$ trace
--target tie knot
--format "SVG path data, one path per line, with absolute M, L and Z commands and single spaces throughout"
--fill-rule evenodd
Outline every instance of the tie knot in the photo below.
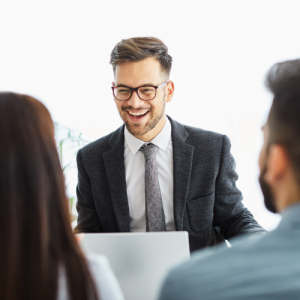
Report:
M 145 158 L 145 160 L 151 159 L 155 159 L 159 148 L 155 145 L 151 143 L 147 144 L 149 145 L 145 145 L 140 148 L 140 152 L 141 150 L 144 154 Z

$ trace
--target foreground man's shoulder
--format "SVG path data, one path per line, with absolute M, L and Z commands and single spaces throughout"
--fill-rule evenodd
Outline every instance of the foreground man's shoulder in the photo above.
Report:
M 164 283 L 160 300 L 199 299 L 199 298 L 208 299 L 228 299 L 222 295 L 224 291 L 233 289 L 236 284 L 240 285 L 244 287 L 248 279 L 250 280 L 253 275 L 262 263 L 261 259 L 257 259 L 257 254 L 262 253 L 264 247 L 260 245 L 264 237 L 258 237 L 254 239 L 250 239 L 247 236 L 236 238 L 235 246 L 231 248 L 227 248 L 227 246 L 220 246 L 208 248 L 204 250 L 194 252 L 190 260 L 174 267 L 169 273 Z M 250 266 L 254 266 L 254 270 L 249 271 Z M 215 288 L 217 283 L 218 289 Z

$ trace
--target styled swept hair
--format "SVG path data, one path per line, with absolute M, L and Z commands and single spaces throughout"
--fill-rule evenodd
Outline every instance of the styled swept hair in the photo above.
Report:
M 125 39 L 121 40 L 114 48 L 111 53 L 111 57 L 110 62 L 113 66 L 113 70 L 115 73 L 116 66 L 123 63 L 128 62 L 137 62 L 147 58 L 152 57 L 156 58 L 160 63 L 163 72 L 165 72 L 169 78 L 172 65 L 172 57 L 168 53 L 168 49 L 166 45 L 159 39 L 154 37 L 134 37 L 136 38 Z

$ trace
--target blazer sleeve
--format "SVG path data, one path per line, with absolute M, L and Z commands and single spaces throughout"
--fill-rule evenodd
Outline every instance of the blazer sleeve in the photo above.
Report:
M 82 162 L 81 156 L 82 154 L 80 149 L 77 154 L 78 179 L 78 184 L 76 189 L 77 195 L 77 202 L 76 206 L 78 214 L 78 224 L 74 230 L 75 233 L 86 232 L 103 232 L 103 230 L 95 207 L 94 202 L 91 185 L 88 175 L 85 171 Z
M 229 138 L 224 135 L 223 138 L 223 144 L 219 172 L 216 181 L 216 185 L 215 189 L 216 193 L 215 197 L 214 214 L 214 226 L 219 227 L 220 228 L 220 232 L 226 240 L 241 234 L 250 234 L 258 232 L 265 232 L 265 230 L 259 225 L 250 212 L 241 202 L 243 198 L 242 194 L 236 186 L 236 180 L 238 179 L 238 175 L 235 169 L 236 164 L 234 159 L 230 152 L 231 144 Z

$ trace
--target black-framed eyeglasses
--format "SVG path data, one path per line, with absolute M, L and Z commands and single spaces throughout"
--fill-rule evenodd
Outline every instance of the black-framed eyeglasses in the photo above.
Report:
M 111 87 L 115 98 L 120 101 L 125 101 L 129 100 L 132 96 L 133 92 L 136 91 L 138 96 L 141 100 L 148 101 L 152 100 L 156 97 L 157 89 L 158 88 L 165 86 L 169 81 L 168 81 L 156 86 L 151 86 L 151 85 L 136 87 L 138 88 L 133 88 L 125 86 L 116 86 Z

